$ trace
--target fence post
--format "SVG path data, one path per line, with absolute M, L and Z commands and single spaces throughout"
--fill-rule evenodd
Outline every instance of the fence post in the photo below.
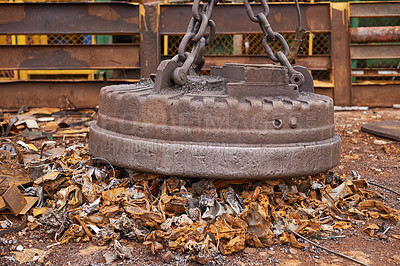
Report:
M 139 14 L 140 46 L 140 64 L 141 68 L 140 73 L 141 78 L 150 77 L 150 74 L 155 73 L 158 66 L 160 62 L 160 41 L 159 30 L 160 2 L 152 2 L 144 0 L 139 7 Z
M 331 55 L 333 75 L 334 91 L 334 99 L 335 105 L 348 106 L 352 106 L 351 91 L 351 70 L 350 47 L 349 20 L 349 3 L 331 3 L 331 36 L 332 44 Z

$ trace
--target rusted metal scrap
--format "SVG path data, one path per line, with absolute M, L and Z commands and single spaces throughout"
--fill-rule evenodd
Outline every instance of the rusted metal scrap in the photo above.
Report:
M 18 215 L 23 209 L 26 206 L 27 202 L 25 198 L 24 198 L 22 194 L 15 185 L 13 185 L 9 187 L 9 188 L 2 196 L 3 201 L 4 199 L 5 204 L 11 211 L 14 215 Z
M 95 165 L 90 159 L 84 164 L 67 164 L 62 175 L 58 173 L 55 178 L 41 178 L 39 182 L 47 192 L 57 183 L 62 184 L 51 193 L 56 200 L 46 199 L 47 211 L 37 215 L 39 221 L 47 226 L 54 226 L 53 233 L 57 233 L 62 244 L 75 238 L 75 241 L 91 241 L 100 246 L 124 238 L 143 243 L 154 254 L 170 251 L 199 255 L 205 259 L 210 259 L 210 255 L 216 252 L 230 254 L 242 250 L 246 247 L 266 247 L 278 243 L 291 243 L 294 247 L 303 248 L 305 244 L 298 242 L 292 231 L 307 236 L 313 235 L 322 236 L 332 234 L 334 229 L 352 229 L 351 219 L 381 218 L 396 223 L 399 219 L 398 211 L 387 206 L 375 198 L 384 196 L 368 189 L 368 182 L 362 179 L 337 175 L 333 173 L 325 173 L 303 178 L 254 181 L 244 180 L 216 180 L 164 177 L 160 175 L 137 173 L 112 168 L 108 165 Z M 83 201 L 76 205 L 76 196 L 60 199 L 65 203 L 59 205 L 56 195 L 70 188 L 69 183 L 75 183 L 76 189 L 82 192 Z M 57 158 L 59 160 L 73 162 L 67 158 L 78 156 L 84 158 L 88 148 L 83 147 Z M 94 178 L 94 168 L 103 171 L 100 178 Z M 80 169 L 69 172 L 65 170 L 80 165 Z M 59 178 L 63 182 L 56 182 Z
M 221 179 L 217 180 L 170 177 L 133 171 L 128 169 L 116 168 L 106 162 L 88 154 L 88 146 L 75 144 L 67 148 L 63 154 L 52 157 L 32 160 L 26 164 L 27 168 L 34 167 L 38 169 L 38 176 L 32 185 L 27 185 L 23 193 L 45 191 L 41 205 L 36 205 L 23 216 L 23 227 L 26 223 L 31 228 L 38 228 L 62 244 L 72 241 L 90 241 L 97 245 L 106 245 L 114 242 L 115 256 L 108 256 L 109 261 L 118 258 L 130 258 L 132 247 L 121 245 L 117 240 L 122 239 L 143 243 L 152 254 L 162 254 L 165 260 L 172 261 L 175 257 L 167 254 L 181 252 L 190 255 L 191 260 L 202 263 L 212 260 L 213 254 L 221 253 L 226 255 L 240 251 L 247 247 L 263 248 L 278 243 L 287 243 L 297 248 L 304 248 L 305 244 L 298 241 L 294 232 L 303 236 L 327 237 L 335 234 L 335 230 L 352 228 L 351 220 L 385 219 L 389 225 L 398 222 L 400 213 L 378 199 L 384 195 L 369 189 L 369 184 L 356 173 L 349 177 L 330 173 L 320 173 L 312 176 L 288 179 L 262 180 L 236 179 Z M 373 225 L 361 230 L 374 237 L 389 238 L 391 234 L 386 235 Z M 19 227 L 7 228 L 7 232 L 23 229 Z M 25 196 L 29 205 L 30 199 Z
M 265 0 L 261 1 L 262 12 L 255 15 L 248 1 L 243 2 L 247 13 L 252 21 L 259 24 L 264 35 L 263 45 L 269 58 L 280 65 L 255 65 L 227 64 L 223 67 L 212 67 L 210 76 L 196 76 L 204 64 L 203 54 L 206 45 L 212 42 L 215 32 L 215 24 L 211 18 L 213 7 L 218 1 L 206 1 L 200 9 L 200 0 L 195 0 L 193 8 L 193 15 L 178 50 L 178 54 L 169 60 L 162 61 L 158 67 L 154 82 L 149 79 L 136 84 L 104 87 L 100 95 L 100 108 L 97 122 L 92 125 L 89 139 L 90 151 L 93 155 L 106 159 L 114 165 L 141 171 L 177 176 L 220 178 L 255 178 L 259 179 L 302 176 L 319 173 L 338 165 L 340 158 L 340 138 L 334 133 L 333 102 L 329 97 L 314 94 L 313 79 L 306 67 L 292 66 L 290 61 L 294 61 L 299 47 L 298 43 L 291 50 L 282 35 L 274 31 L 268 21 L 269 8 Z M 283 51 L 274 52 L 269 43 L 276 39 L 281 43 Z M 302 40 L 306 30 L 300 30 L 297 42 Z M 194 45 L 190 53 L 184 51 L 190 42 Z M 207 40 L 204 35 L 208 26 L 210 30 Z M 299 16 L 299 30 L 301 20 Z

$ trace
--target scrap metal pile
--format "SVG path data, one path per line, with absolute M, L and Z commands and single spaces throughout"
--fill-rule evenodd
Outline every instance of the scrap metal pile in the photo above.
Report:
M 370 221 L 380 218 L 395 222 L 399 220 L 398 212 L 379 201 L 384 195 L 368 189 L 368 182 L 355 173 L 348 177 L 330 173 L 323 173 L 302 178 L 259 180 L 182 178 L 135 172 L 124 168 L 115 168 L 102 158 L 91 157 L 87 144 L 73 143 L 65 148 L 58 146 L 45 150 L 43 157 L 29 155 L 33 146 L 27 137 L 13 135 L 2 139 L 1 148 L 3 156 L 1 160 L 1 169 L 18 169 L 14 176 L 2 171 L 15 193 L 23 195 L 22 199 L 35 198 L 30 205 L 24 204 L 25 212 L 13 211 L 13 205 L 7 204 L 2 209 L 3 214 L 10 213 L 26 218 L 27 228 L 44 231 L 61 244 L 69 242 L 91 241 L 97 245 L 113 243 L 121 258 L 129 258 L 129 248 L 121 246 L 117 240 L 122 238 L 142 243 L 154 254 L 158 253 L 165 254 L 171 251 L 191 254 L 195 261 L 206 262 L 216 254 L 231 254 L 247 247 L 265 247 L 281 243 L 290 243 L 295 247 L 302 248 L 305 244 L 297 240 L 296 233 L 310 237 L 327 237 L 337 235 L 337 229 L 350 229 L 356 219 Z M 380 226 L 371 222 L 364 229 L 369 236 L 385 238 Z M 17 224 L 9 224 L 6 219 L 1 224 L 3 230 L 14 228 Z M 14 154 L 4 149 L 10 145 L 16 149 Z M 40 132 L 44 130 L 46 122 L 39 122 Z M 20 166 L 19 160 L 26 162 Z M 24 224 L 18 230 L 24 229 Z

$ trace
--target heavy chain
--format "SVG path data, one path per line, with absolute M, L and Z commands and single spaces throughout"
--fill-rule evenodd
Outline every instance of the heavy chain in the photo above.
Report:
M 179 46 L 177 55 L 172 60 L 176 62 L 179 66 L 174 71 L 172 75 L 172 79 L 176 84 L 181 85 L 185 84 L 189 70 L 192 65 L 195 65 L 195 72 L 199 72 L 205 63 L 204 52 L 205 47 L 212 42 L 215 35 L 215 23 L 211 18 L 213 7 L 217 4 L 218 0 L 205 0 L 201 9 L 200 6 L 200 0 L 194 0 L 192 8 L 192 14 L 193 16 L 189 23 L 187 30 Z M 189 43 L 193 43 L 193 47 L 190 53 L 184 51 Z M 211 30 L 207 39 L 205 39 L 204 35 L 208 26 Z
M 189 23 L 187 30 L 178 48 L 178 54 L 174 56 L 171 60 L 166 60 L 161 63 L 158 69 L 160 73 L 156 79 L 155 88 L 159 90 L 163 87 L 168 85 L 172 82 L 178 85 L 184 85 L 187 80 L 187 76 L 189 71 L 192 66 L 196 72 L 199 72 L 205 63 L 204 53 L 205 47 L 213 41 L 215 34 L 215 24 L 211 17 L 214 7 L 218 2 L 218 0 L 194 0 L 192 8 L 192 18 Z M 259 24 L 264 35 L 263 41 L 263 45 L 268 56 L 271 60 L 287 67 L 289 74 L 289 82 L 298 86 L 302 85 L 305 79 L 302 73 L 295 70 L 291 65 L 295 60 L 301 44 L 304 38 L 305 31 L 301 26 L 301 20 L 298 0 L 296 0 L 296 5 L 298 17 L 298 24 L 294 44 L 290 49 L 283 36 L 273 30 L 267 18 L 270 11 L 266 0 L 260 0 L 262 11 L 255 15 L 251 6 L 248 0 L 244 0 L 243 3 L 250 20 Z M 269 43 L 277 39 L 282 46 L 283 50 L 274 53 Z M 190 53 L 184 51 L 190 42 L 193 46 Z M 209 35 L 207 39 L 204 37 L 205 31 L 209 26 Z M 199 2 L 203 2 L 202 7 Z
M 251 6 L 250 5 L 249 0 L 244 0 L 243 3 L 246 10 L 247 14 L 251 21 L 259 24 L 264 35 L 262 42 L 265 50 L 268 56 L 271 60 L 275 62 L 279 62 L 282 66 L 286 66 L 288 68 L 289 76 L 289 82 L 296 85 L 301 86 L 305 80 L 303 74 L 297 71 L 292 67 L 291 63 L 288 59 L 289 54 L 291 54 L 291 61 L 294 61 L 296 55 L 300 46 L 299 44 L 297 50 L 293 56 L 294 51 L 291 51 L 286 41 L 282 35 L 278 33 L 273 31 L 271 26 L 267 18 L 269 14 L 269 7 L 266 0 L 260 0 L 261 6 L 263 11 L 255 15 Z M 277 51 L 275 54 L 269 44 L 269 42 L 276 40 L 277 39 L 283 47 L 283 51 Z M 300 14 L 298 6 L 298 1 L 296 1 L 296 5 L 298 12 L 298 25 L 300 22 Z M 299 25 L 298 29 L 302 27 Z

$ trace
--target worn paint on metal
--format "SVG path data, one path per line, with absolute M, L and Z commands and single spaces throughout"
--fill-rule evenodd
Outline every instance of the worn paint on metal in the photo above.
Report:
M 140 43 L 141 48 L 140 52 L 141 64 L 141 77 L 148 77 L 155 72 L 160 61 L 160 49 L 159 26 L 159 20 L 160 8 L 158 4 L 151 5 L 150 3 L 145 5 L 140 5 Z
M 255 33 L 259 33 L 260 29 L 259 25 L 251 22 L 244 11 L 242 5 L 233 4 L 215 5 L 212 18 L 216 24 L 216 33 L 232 34 Z M 183 34 L 186 32 L 187 20 L 192 16 L 191 5 L 161 5 L 160 22 L 160 34 Z M 329 14 L 330 6 L 326 3 L 309 5 L 307 4 L 300 4 L 301 11 L 303 22 L 302 20 L 303 27 L 317 32 L 327 32 L 331 30 Z M 296 12 L 292 4 L 284 3 L 269 3 L 270 11 L 269 21 L 276 32 L 293 32 L 297 25 L 297 19 Z M 258 4 L 253 6 L 255 12 L 261 9 Z M 280 18 L 284 16 L 284 23 Z
M 352 44 L 351 47 L 351 59 L 387 59 L 400 58 L 400 44 L 393 43 L 395 44 L 375 44 L 371 45 L 367 44 Z
M 0 34 L 134 34 L 139 32 L 139 28 L 138 24 L 139 18 L 138 14 L 139 8 L 138 4 L 126 3 L 108 3 L 94 2 L 92 3 L 0 3 Z
M 367 3 L 365 2 L 361 3 L 352 2 L 350 5 L 350 16 L 353 17 L 363 18 L 392 17 L 398 17 L 400 13 L 400 2 L 381 2 Z
M 400 42 L 400 26 L 385 26 L 383 27 L 362 27 L 350 28 L 351 42 L 356 43 L 361 43 L 384 42 Z
M 115 44 L 113 45 L 67 45 L 45 46 L 41 45 L 11 46 L 0 46 L 0 69 L 42 69 L 40 70 L 49 69 L 136 69 L 140 68 L 139 59 L 139 45 L 135 44 Z
M 391 84 L 352 84 L 352 90 L 353 104 L 356 106 L 362 106 L 385 107 L 391 107 L 395 104 L 398 104 L 400 101 L 400 97 L 399 88 L 400 84 L 398 81 Z

